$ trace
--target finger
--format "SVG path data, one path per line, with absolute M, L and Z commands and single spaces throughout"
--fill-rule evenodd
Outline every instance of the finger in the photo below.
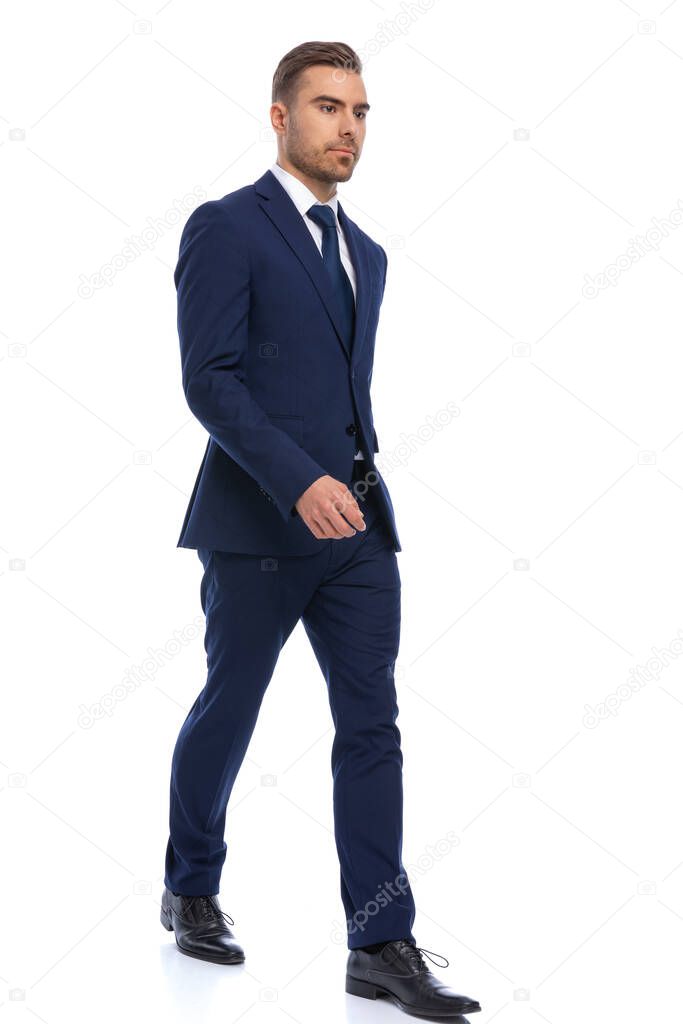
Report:
M 348 491 L 346 497 L 339 502 L 334 502 L 334 509 L 338 512 L 357 530 L 363 531 L 365 528 L 363 513 L 355 499 Z
M 358 530 L 363 531 L 366 529 L 363 513 L 359 507 L 356 505 L 350 508 L 345 514 L 346 519 Z
M 357 500 L 350 490 L 347 489 L 333 496 L 333 508 L 348 518 L 349 514 L 354 510 L 360 513 L 360 509 Z
M 356 532 L 354 528 L 349 525 L 344 517 L 335 511 L 334 508 L 330 508 L 326 516 L 326 523 L 332 532 L 330 536 L 340 538 L 353 536 Z
M 340 534 L 336 528 L 325 515 L 323 511 L 321 510 L 311 514 L 310 518 L 314 528 L 313 532 L 317 539 L 338 539 L 344 534 Z
M 318 522 L 311 516 L 308 516 L 303 518 L 307 526 L 316 539 L 326 539 L 324 531 Z

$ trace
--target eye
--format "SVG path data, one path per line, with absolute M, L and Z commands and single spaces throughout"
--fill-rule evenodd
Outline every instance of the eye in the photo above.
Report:
M 357 114 L 360 118 L 365 119 L 367 115 L 366 116 L 366 112 L 362 111 L 358 111 Z
M 334 105 L 328 104 L 324 104 L 322 105 L 321 105 L 320 109 L 324 109 L 326 108 L 330 110 L 334 110 Z

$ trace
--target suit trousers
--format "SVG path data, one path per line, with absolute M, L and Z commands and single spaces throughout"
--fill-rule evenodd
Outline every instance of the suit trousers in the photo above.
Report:
M 331 752 L 335 842 L 340 865 L 340 885 L 349 949 L 399 937 L 415 941 L 412 931 L 416 905 L 402 861 L 403 765 L 394 672 L 400 637 L 401 583 L 395 550 L 372 487 L 358 484 L 364 462 L 356 459 L 348 484 L 364 514 L 366 529 L 346 538 L 333 540 L 313 555 L 274 557 L 198 549 L 204 568 L 200 595 L 206 622 L 207 679 L 180 729 L 172 757 L 170 795 L 170 831 L 165 860 L 165 885 L 172 891 L 188 895 L 217 894 L 227 849 L 224 833 L 228 801 L 256 723 L 260 707 L 281 650 L 296 624 L 301 620 L 325 680 L 335 732 Z

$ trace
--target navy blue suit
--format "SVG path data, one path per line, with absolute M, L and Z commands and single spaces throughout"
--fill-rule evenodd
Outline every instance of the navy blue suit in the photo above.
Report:
M 294 204 L 270 169 L 260 179 L 217 200 L 203 203 L 190 216 L 183 231 L 175 274 L 183 386 L 189 407 L 210 435 L 177 546 L 263 554 L 311 554 L 337 541 L 316 539 L 293 506 L 312 481 L 325 474 L 346 482 L 351 474 L 355 451 L 360 448 L 396 551 L 401 551 L 390 494 L 372 459 L 378 448 L 370 397 L 375 335 L 386 277 L 387 259 L 384 249 L 352 222 L 338 203 L 338 214 L 358 277 L 355 330 L 350 352 L 343 337 L 334 292 L 314 241 Z
M 389 492 L 372 462 L 377 446 L 370 400 L 374 339 L 386 275 L 386 253 L 337 208 L 356 276 L 355 333 L 349 350 L 340 327 L 337 301 L 317 247 L 293 201 L 270 170 L 255 183 L 195 209 L 183 231 L 176 274 L 183 385 L 188 404 L 210 436 L 177 546 L 196 548 L 204 569 L 200 595 L 206 619 L 207 680 L 183 723 L 174 749 L 170 790 L 170 834 L 166 851 L 165 886 L 186 895 L 217 894 L 227 850 L 224 833 L 228 802 L 280 652 L 297 623 L 301 620 L 326 682 L 335 733 L 331 754 L 335 835 L 349 948 L 401 937 L 413 941 L 414 901 L 402 860 L 402 759 L 394 674 L 400 635 L 401 584 L 396 554 L 400 549 Z M 350 486 L 365 517 L 366 529 L 341 539 L 316 540 L 295 509 L 295 502 L 311 483 L 326 473 Z M 358 447 L 366 458 L 353 459 Z

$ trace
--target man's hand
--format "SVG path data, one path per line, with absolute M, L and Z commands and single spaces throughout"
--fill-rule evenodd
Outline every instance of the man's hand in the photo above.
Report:
M 346 485 L 329 475 L 323 475 L 313 482 L 295 503 L 297 511 L 313 534 L 318 539 L 338 539 L 355 535 L 357 530 L 365 531 L 365 525 L 363 515 L 353 495 Z

